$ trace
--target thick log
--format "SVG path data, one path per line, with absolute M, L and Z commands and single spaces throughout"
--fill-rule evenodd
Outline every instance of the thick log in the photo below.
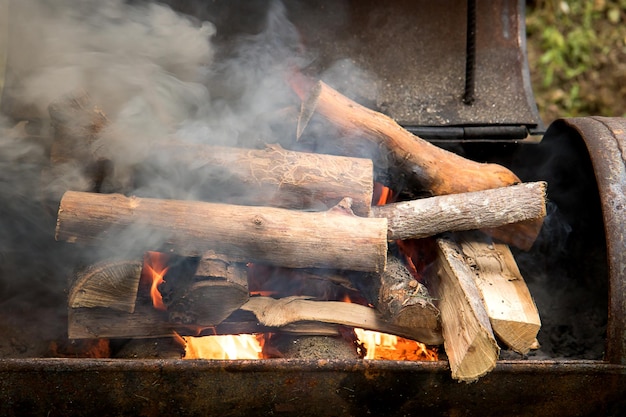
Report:
M 142 265 L 140 261 L 123 259 L 119 260 L 112 259 L 96 263 L 78 272 L 69 292 L 68 305 L 70 309 L 81 308 L 104 307 L 116 310 L 132 313 L 135 307 Z
M 62 198 L 57 219 L 56 240 L 69 242 L 100 244 L 108 239 L 115 240 L 123 230 L 136 232 L 149 231 L 153 237 L 158 234 L 156 241 L 145 241 L 145 245 L 161 244 L 181 255 L 192 256 L 211 251 L 227 255 L 235 261 L 254 261 L 295 268 L 324 267 L 361 271 L 380 272 L 385 268 L 387 249 L 387 219 L 363 218 L 347 215 L 331 210 L 324 212 L 303 212 L 276 208 L 240 206 L 192 201 L 165 200 L 68 191 Z M 162 248 L 149 247 L 145 250 L 158 250 Z
M 252 311 L 260 322 L 266 326 L 279 327 L 298 322 L 313 321 L 338 324 L 397 335 L 419 341 L 425 344 L 434 345 L 440 344 L 442 340 L 439 323 L 433 324 L 428 316 L 421 324 L 416 320 L 415 325 L 411 327 L 403 327 L 387 322 L 378 311 L 372 308 L 357 304 L 332 301 L 313 301 L 303 297 L 289 297 L 278 299 L 266 297 L 252 297 L 247 303 L 242 306 L 243 310 Z
M 388 240 L 403 240 L 421 238 L 449 231 L 459 231 L 497 227 L 529 220 L 542 219 L 546 216 L 546 182 L 541 182 L 527 183 L 487 190 L 433 197 L 372 207 L 372 217 L 385 217 L 388 221 Z
M 157 170 L 162 166 L 167 170 L 175 167 L 195 179 L 194 185 L 201 194 L 200 200 L 232 204 L 264 206 L 322 211 L 335 205 L 345 198 L 351 198 L 354 214 L 368 217 L 373 191 L 373 164 L 369 159 L 290 151 L 272 144 L 261 150 L 189 144 L 174 141 L 156 144 L 149 150 L 147 163 L 154 165 Z
M 354 284 L 360 289 L 366 300 L 380 312 L 383 318 L 393 324 L 407 328 L 423 326 L 426 320 L 434 327 L 438 325 L 440 318 L 440 312 L 433 304 L 432 299 L 426 287 L 415 279 L 400 259 L 388 254 L 388 260 L 387 267 L 382 274 L 371 274 L 365 279 L 355 279 Z
M 402 127 L 388 116 L 365 107 L 344 96 L 320 80 L 311 89 L 303 79 L 294 79 L 291 86 L 304 102 L 303 107 L 305 113 L 318 112 L 340 129 L 349 133 L 343 140 L 354 141 L 357 137 L 373 143 L 377 147 L 383 147 L 391 158 L 389 165 L 400 169 L 412 189 L 429 192 L 435 195 L 444 195 L 491 189 L 521 183 L 520 179 L 508 169 L 498 164 L 479 163 L 438 147 L 418 137 Z M 524 228 L 518 229 L 515 225 L 500 235 L 503 240 L 529 250 L 541 229 L 542 220 L 531 220 Z M 524 239 L 516 238 L 511 243 L 505 239 L 522 233 Z
M 174 285 L 169 285 L 169 279 L 160 288 L 169 317 L 169 321 L 174 323 L 193 324 L 203 327 L 214 326 L 220 323 L 243 305 L 249 298 L 247 275 L 247 269 L 245 264 L 232 262 L 225 258 L 217 258 L 211 255 L 205 255 L 200 259 L 193 279 L 186 286 L 177 281 Z
M 437 238 L 438 255 L 437 280 L 431 288 L 439 302 L 438 306 L 441 312 L 441 320 L 445 351 L 448 357 L 453 379 L 466 382 L 472 382 L 491 371 L 495 367 L 500 351 L 495 339 L 488 316 L 482 301 L 480 293 L 474 282 L 472 269 L 466 262 L 461 248 L 456 242 L 449 238 Z
M 459 242 L 465 258 L 472 269 L 475 283 L 481 293 L 492 328 L 498 339 L 510 348 L 518 353 L 525 354 L 535 345 L 537 334 L 541 326 L 540 317 L 537 308 L 512 254 L 508 246 L 500 243 L 495 243 L 487 236 L 478 232 L 473 233 L 467 232 L 458 235 Z

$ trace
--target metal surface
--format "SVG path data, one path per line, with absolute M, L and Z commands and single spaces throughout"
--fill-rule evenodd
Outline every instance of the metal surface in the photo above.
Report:
M 302 42 L 303 50 L 309 61 L 304 71 L 315 77 L 319 77 L 343 93 L 372 108 L 382 111 L 413 131 L 426 137 L 431 133 L 438 137 L 463 138 L 464 129 L 448 129 L 455 126 L 482 127 L 485 135 L 523 139 L 529 130 L 542 131 L 543 127 L 534 100 L 526 57 L 525 4 L 524 0 L 475 0 L 475 19 L 468 19 L 468 2 L 464 0 L 397 0 L 389 3 L 372 0 L 285 0 L 289 20 L 294 24 Z M 253 3 L 239 0 L 205 2 L 202 8 L 188 0 L 168 0 L 173 7 L 216 23 L 218 44 L 221 40 L 228 52 L 228 40 L 244 33 L 256 33 L 262 31 L 270 1 Z M 475 37 L 470 49 L 475 53 L 468 55 L 467 23 L 475 23 Z M 466 100 L 468 58 L 471 69 L 470 78 L 471 100 Z M 497 128 L 497 132 L 490 132 L 489 127 Z
M 436 415 L 459 416 L 617 416 L 626 411 L 624 392 L 626 385 L 626 371 L 623 366 L 587 361 L 553 362 L 501 361 L 493 372 L 473 384 L 464 384 L 451 380 L 446 362 L 345 361 L 313 361 L 293 360 L 235 361 L 89 360 L 42 359 L 38 360 L 0 360 L 0 413 L 5 416 L 40 415 L 45 416 L 150 416 L 165 415 L 188 416 L 270 416 L 283 415 L 306 416 L 356 416 L 360 415 L 393 416 L 431 416 Z
M 591 117 L 565 119 L 550 126 L 547 136 L 557 130 L 574 129 L 584 141 L 594 168 L 595 178 L 598 185 L 606 236 L 609 268 L 609 317 L 607 329 L 607 345 L 605 359 L 612 363 L 626 365 L 626 118 Z

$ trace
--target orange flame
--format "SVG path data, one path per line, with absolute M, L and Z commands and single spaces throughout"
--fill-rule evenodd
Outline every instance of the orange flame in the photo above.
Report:
M 356 328 L 354 330 L 360 342 L 365 346 L 367 353 L 364 359 L 410 360 L 415 361 L 437 361 L 438 357 L 436 349 L 429 348 L 424 344 L 419 342 L 393 335 Z
M 261 359 L 264 341 L 264 336 L 261 334 L 242 334 L 240 335 L 223 335 L 196 337 L 183 337 L 186 343 L 186 351 L 183 359 Z
M 164 277 L 169 268 L 167 264 L 168 259 L 167 255 L 159 252 L 146 252 L 144 259 L 144 267 L 143 272 L 149 281 L 150 289 L 150 294 L 154 308 L 158 310 L 165 311 L 167 308 L 163 302 L 162 296 L 159 290 L 159 285 L 165 282 Z

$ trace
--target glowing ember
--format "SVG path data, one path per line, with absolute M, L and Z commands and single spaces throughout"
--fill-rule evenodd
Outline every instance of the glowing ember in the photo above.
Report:
M 438 356 L 436 351 L 428 348 L 422 343 L 400 337 L 393 335 L 355 328 L 354 330 L 359 340 L 365 347 L 367 351 L 366 359 L 408 360 L 419 361 L 436 361 Z
M 143 274 L 149 282 L 150 288 L 150 295 L 155 309 L 165 311 L 167 308 L 163 302 L 161 293 L 159 291 L 158 287 L 160 284 L 165 282 L 164 277 L 169 268 L 167 265 L 167 255 L 159 252 L 146 252 L 144 259 L 144 263 Z
M 257 335 L 253 334 L 245 334 L 241 335 L 222 335 L 198 337 L 182 337 L 186 342 L 186 351 L 184 359 L 261 359 L 264 339 L 262 334 Z

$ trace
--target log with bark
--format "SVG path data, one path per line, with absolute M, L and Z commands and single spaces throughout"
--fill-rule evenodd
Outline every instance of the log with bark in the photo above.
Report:
M 516 352 L 523 354 L 528 353 L 530 349 L 536 346 L 536 338 L 541 326 L 541 322 L 537 308 L 508 246 L 503 244 L 494 242 L 487 236 L 478 232 L 464 232 L 456 235 L 466 261 L 472 269 L 475 283 L 481 294 L 493 331 L 500 341 Z
M 166 200 L 75 192 L 67 192 L 62 199 L 58 212 L 56 238 L 63 241 L 87 243 L 102 242 L 122 229 L 135 227 L 159 234 L 163 243 L 182 255 L 191 256 L 210 250 L 225 254 L 237 261 L 259 261 L 292 268 L 323 267 L 350 270 L 380 272 L 384 270 L 388 240 L 430 236 L 444 231 L 463 230 L 532 218 L 545 215 L 545 183 L 531 183 L 516 186 L 453 196 L 442 196 L 373 208 L 376 218 L 360 218 L 352 213 L 349 200 L 343 200 L 336 206 L 326 212 L 305 212 L 266 207 L 253 207 L 191 201 Z M 145 246 L 144 250 L 158 250 L 158 248 Z M 146 240 L 145 245 L 155 244 Z
M 386 320 L 393 324 L 406 328 L 423 326 L 425 319 L 435 327 L 440 319 L 440 311 L 432 304 L 433 300 L 426 287 L 415 279 L 401 260 L 391 254 L 388 254 L 388 261 L 386 270 L 381 274 L 370 274 L 366 277 L 358 277 L 353 280 L 354 284 L 360 291 L 368 302 L 376 308 Z
M 317 111 L 341 130 L 350 133 L 342 139 L 354 141 L 358 138 L 373 143 L 376 148 L 382 147 L 392 157 L 388 165 L 397 167 L 406 178 L 411 189 L 424 191 L 436 195 L 455 194 L 501 187 L 522 182 L 512 171 L 498 164 L 476 162 L 438 147 L 418 137 L 402 127 L 388 116 L 365 107 L 351 100 L 321 81 L 312 85 L 301 77 L 293 77 L 292 87 L 303 101 L 303 113 L 307 115 L 304 121 Z M 522 225 L 515 225 L 492 231 L 499 239 L 524 249 L 530 249 L 541 228 L 543 219 L 533 219 Z M 299 132 L 304 129 L 300 125 Z
M 443 342 L 450 366 L 453 379 L 465 382 L 472 382 L 491 371 L 495 366 L 499 355 L 500 349 L 495 339 L 492 328 L 479 291 L 474 282 L 474 274 L 470 266 L 465 261 L 461 247 L 450 236 L 437 239 L 438 258 L 437 263 L 437 276 L 429 282 L 433 284 L 429 288 L 437 298 L 441 316 Z
M 191 144 L 175 141 L 154 144 L 147 154 L 147 164 L 151 166 L 150 176 L 161 167 L 168 169 L 174 168 L 188 176 L 199 194 L 201 200 L 241 205 L 251 205 L 323 211 L 335 205 L 344 198 L 351 198 L 354 214 L 367 217 L 369 213 L 373 191 L 373 165 L 370 159 L 346 157 L 286 150 L 277 145 L 269 145 L 264 149 L 250 149 Z
M 160 236 L 158 240 L 168 248 L 175 248 L 176 253 L 186 256 L 199 255 L 208 251 L 224 254 L 235 261 L 254 261 L 295 268 L 323 267 L 362 271 L 381 272 L 385 268 L 387 249 L 387 219 L 364 218 L 342 214 L 331 209 L 327 212 L 304 212 L 277 208 L 240 206 L 192 201 L 165 200 L 68 191 L 61 200 L 57 221 L 56 240 L 77 243 L 103 243 L 110 239 L 116 239 L 121 230 L 149 231 Z M 160 250 L 161 248 L 149 247 L 144 250 Z M 156 243 L 145 241 L 146 245 Z
M 546 203 L 545 198 L 547 186 L 545 182 L 534 182 L 486 190 L 426 198 L 372 207 L 372 217 L 385 217 L 388 221 L 388 240 L 402 240 L 422 238 L 445 232 L 490 228 L 544 218 L 546 214 Z

